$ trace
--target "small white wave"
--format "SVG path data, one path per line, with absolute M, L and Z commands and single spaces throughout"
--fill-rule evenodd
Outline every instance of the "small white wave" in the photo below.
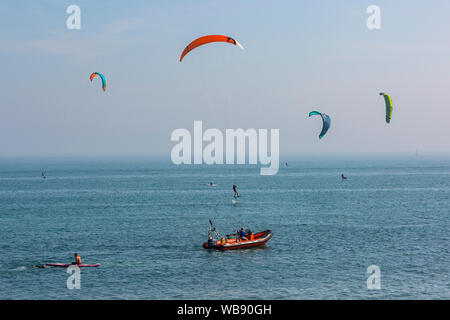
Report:
M 23 271 L 27 269 L 27 267 L 25 266 L 19 266 L 16 268 L 12 270 L 17 271 Z

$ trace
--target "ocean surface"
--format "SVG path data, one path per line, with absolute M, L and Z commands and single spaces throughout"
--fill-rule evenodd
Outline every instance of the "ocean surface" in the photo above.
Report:
M 419 156 L 349 158 L 307 157 L 289 160 L 275 176 L 260 176 L 258 166 L 176 166 L 167 161 L 143 158 L 93 159 L 0 159 L 0 299 L 450 299 L 450 157 Z M 205 250 L 201 245 L 207 238 L 210 217 L 221 234 L 231 233 L 242 227 L 258 231 L 270 229 L 275 233 L 266 247 L 224 252 Z M 81 289 L 68 290 L 67 285 L 68 274 L 64 268 L 37 269 L 32 267 L 47 262 L 72 262 L 74 252 L 78 252 L 85 263 L 102 263 L 100 268 L 83 268 L 81 272 Z M 372 291 L 367 288 L 367 269 L 371 264 L 380 267 L 381 289 Z M 234 183 L 241 195 L 236 205 L 232 204 Z M 45 180 L 40 176 L 43 169 L 48 174 Z M 341 182 L 341 172 L 349 178 Z M 216 183 L 216 187 L 209 187 L 210 180 Z

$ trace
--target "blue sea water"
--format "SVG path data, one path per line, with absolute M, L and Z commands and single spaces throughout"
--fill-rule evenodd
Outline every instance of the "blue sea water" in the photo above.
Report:
M 308 158 L 289 159 L 289 167 L 283 166 L 276 176 L 260 176 L 257 166 L 176 166 L 167 161 L 139 158 L 119 159 L 0 159 L 0 299 L 450 299 L 450 157 L 417 157 Z M 201 247 L 207 236 L 210 217 L 221 234 L 232 233 L 242 226 L 257 231 L 271 229 L 274 235 L 266 247 L 224 252 L 206 250 Z M 83 268 L 81 274 L 81 289 L 68 290 L 66 284 L 69 275 L 64 268 L 35 269 L 31 266 L 48 262 L 72 262 L 74 252 L 78 252 L 85 263 L 102 263 L 100 268 Z M 367 289 L 367 267 L 377 265 L 381 272 L 381 290 Z M 238 204 L 232 205 L 233 184 L 237 185 L 241 195 Z M 41 179 L 41 170 L 47 170 L 47 179 Z M 347 175 L 348 180 L 341 182 L 340 173 Z M 207 186 L 213 180 L 217 187 Z

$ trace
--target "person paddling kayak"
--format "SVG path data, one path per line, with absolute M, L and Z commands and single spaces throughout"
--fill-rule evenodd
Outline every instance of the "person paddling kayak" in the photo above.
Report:
M 81 257 L 76 253 L 75 252 L 74 256 L 76 260 L 76 261 L 71 264 L 81 265 L 82 264 Z
M 43 265 L 34 265 L 33 268 L 43 268 L 55 266 L 62 266 L 66 267 L 70 266 L 69 264 L 57 263 L 46 263 Z M 77 254 L 79 253 L 75 253 L 74 256 L 76 261 L 71 263 L 73 265 L 81 266 L 82 264 L 81 257 Z M 91 266 L 95 266 L 97 265 L 93 265 Z
M 82 264 L 81 257 L 77 254 L 79 253 L 75 253 L 74 256 L 76 261 L 75 262 L 67 263 L 46 263 L 43 265 L 37 265 L 33 266 L 33 268 L 37 268 L 56 267 L 61 267 L 68 268 L 75 265 L 80 268 L 83 267 L 99 267 L 101 263 Z

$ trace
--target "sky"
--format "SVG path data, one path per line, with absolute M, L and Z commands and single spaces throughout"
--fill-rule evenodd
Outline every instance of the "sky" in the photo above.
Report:
M 197 0 L 185 1 L 27 1 L 0 1 L 0 156 L 48 156 L 159 155 L 169 157 L 173 145 L 170 136 L 175 129 L 185 128 L 193 132 L 194 119 L 203 121 L 204 129 L 280 129 L 280 154 L 333 154 L 436 153 L 450 153 L 450 41 L 450 1 L 392 1 L 364 0 L 334 1 Z M 180 64 L 179 57 L 186 45 L 194 39 L 207 34 L 222 34 L 233 37 L 245 47 L 243 51 L 232 45 L 221 43 L 207 45 L 190 52 Z M 68 30 L 66 8 L 74 3 L 81 9 L 81 30 Z M 381 30 L 369 30 L 365 24 L 369 16 L 365 11 L 370 4 L 381 8 Z M 319 117 L 307 118 L 312 109 L 331 115 L 332 125 L 326 136 L 318 140 L 322 122 Z M 391 124 L 386 124 L 384 101 L 379 92 L 390 93 L 394 106 Z M 97 79 L 91 82 L 88 76 L 93 72 L 103 73 L 109 81 L 104 93 Z

